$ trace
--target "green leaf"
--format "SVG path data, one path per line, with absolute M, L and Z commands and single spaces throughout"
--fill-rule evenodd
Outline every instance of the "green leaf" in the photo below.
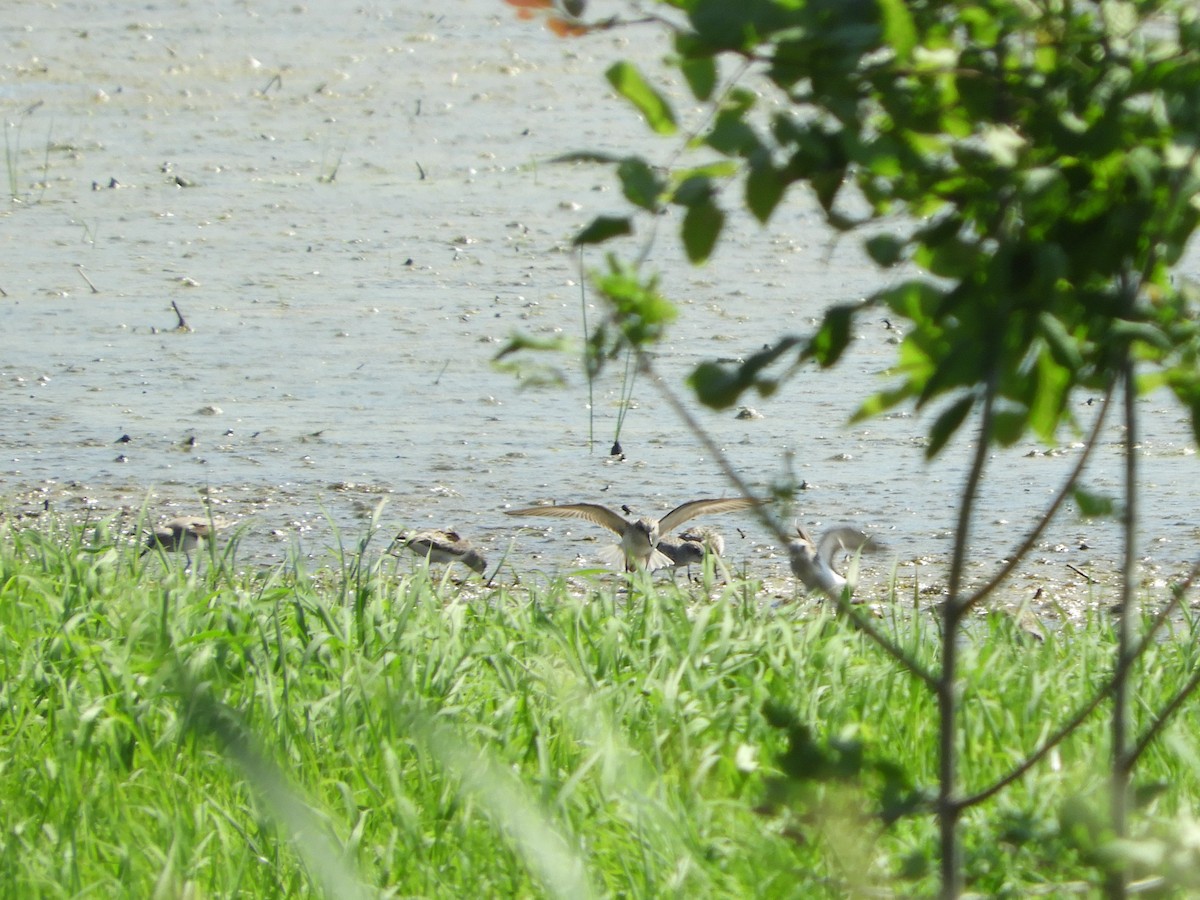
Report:
M 1108 517 L 1112 516 L 1116 508 L 1115 500 L 1109 496 L 1091 492 L 1082 487 L 1076 487 L 1073 492 L 1073 498 L 1080 515 L 1086 518 L 1101 517 Z
M 688 84 L 694 97 L 698 100 L 705 101 L 711 97 L 717 81 L 717 71 L 715 59 L 710 56 L 687 58 L 680 61 L 679 66 L 680 70 Z
M 739 164 L 732 160 L 717 160 L 706 164 L 672 172 L 672 179 L 680 185 L 676 190 L 675 202 L 689 204 L 688 197 L 697 198 L 712 191 L 711 179 L 731 178 L 740 171 Z
M 845 174 L 844 168 L 830 171 L 816 173 L 809 179 L 815 191 L 819 202 L 827 215 L 827 220 L 836 228 L 843 231 L 842 225 L 846 220 L 834 212 L 833 207 L 843 182 Z
M 1077 372 L 1084 366 L 1079 344 L 1068 332 L 1060 319 L 1048 311 L 1043 311 L 1037 315 L 1038 328 L 1048 345 L 1056 360 L 1073 372 Z
M 979 268 L 981 252 L 979 248 L 956 237 L 951 237 L 934 244 L 924 242 L 917 245 L 913 255 L 913 262 L 939 277 L 949 279 L 964 279 Z
M 778 171 L 768 161 L 752 165 L 746 179 L 745 188 L 746 203 L 752 213 L 760 223 L 766 223 L 783 197 L 786 184 Z
M 859 306 L 846 304 L 833 307 L 826 311 L 821 327 L 809 342 L 804 352 L 804 357 L 816 359 L 823 368 L 834 365 L 850 342 L 852 335 L 853 317 Z
M 770 394 L 777 385 L 777 381 L 760 375 L 767 368 L 801 342 L 798 338 L 789 337 L 772 346 L 753 354 L 739 366 L 733 368 L 721 363 L 709 361 L 699 364 L 687 381 L 702 402 L 715 409 L 724 409 L 733 405 L 745 390 L 753 387 L 764 396 Z
M 884 304 L 898 314 L 907 318 L 918 324 L 931 320 L 937 307 L 941 304 L 946 295 L 942 289 L 929 282 L 921 280 L 911 280 L 886 289 L 875 294 L 871 300 Z
M 637 157 L 631 157 L 621 161 L 617 168 L 617 174 L 622 184 L 623 192 L 626 198 L 635 205 L 652 212 L 659 210 L 660 199 L 665 189 L 665 182 L 646 161 Z
M 930 429 L 930 442 L 925 451 L 926 458 L 931 459 L 939 453 L 965 420 L 976 401 L 976 397 L 972 394 L 968 394 L 955 401 L 937 417 Z
M 981 5 L 976 7 L 965 7 L 960 10 L 960 19 L 968 27 L 971 43 L 982 47 L 992 47 L 997 41 L 1003 32 L 999 19 Z
M 512 354 L 524 351 L 542 351 L 563 352 L 567 346 L 567 341 L 561 336 L 546 338 L 541 338 L 522 333 L 516 333 L 511 336 L 508 342 L 492 357 L 493 361 L 498 361 Z
M 890 267 L 901 261 L 905 245 L 905 241 L 893 235 L 881 234 L 869 238 L 865 243 L 865 247 L 870 257 L 879 265 L 883 267 Z
M 690 262 L 695 266 L 706 262 L 713 250 L 724 224 L 725 215 L 710 197 L 689 206 L 683 220 L 682 229 L 682 239 Z
M 609 272 L 594 276 L 595 286 L 613 308 L 613 318 L 626 340 L 631 344 L 639 347 L 658 340 L 677 313 L 675 306 L 659 293 L 656 278 L 643 279 L 637 270 L 621 264 L 614 257 L 608 256 Z
M 1068 391 L 1073 383 L 1073 376 L 1077 371 L 1059 363 L 1051 352 L 1044 352 L 1038 355 L 1035 389 L 1029 411 L 1029 421 L 1031 428 L 1046 442 L 1052 441 L 1063 415 Z
M 905 383 L 895 388 L 872 395 L 865 400 L 851 417 L 851 423 L 859 422 L 873 417 L 894 407 L 913 395 L 914 391 L 911 383 Z
M 1193 395 L 1191 398 L 1190 407 L 1192 431 L 1193 437 L 1198 445 L 1200 442 L 1200 397 Z
M 910 60 L 918 39 L 916 27 L 905 0 L 877 0 L 883 19 L 883 28 L 885 40 L 891 45 L 899 62 L 905 63 Z
M 1010 404 L 998 409 L 993 414 L 990 438 L 995 440 L 1002 446 L 1008 447 L 1020 440 L 1029 424 L 1030 413 L 1027 408 L 1018 404 Z
M 552 158 L 553 163 L 568 163 L 581 162 L 603 164 L 613 164 L 621 162 L 624 157 L 593 151 L 575 151 Z
M 1178 400 L 1190 411 L 1193 436 L 1197 443 L 1200 444 L 1200 373 L 1190 361 L 1184 365 L 1171 368 L 1165 373 L 1168 384 Z
M 632 234 L 633 230 L 631 220 L 627 217 L 598 216 L 575 237 L 573 241 L 574 246 L 601 243 L 614 237 Z
M 750 385 L 750 380 L 743 377 L 740 369 L 732 370 L 716 362 L 706 361 L 699 364 L 688 379 L 688 383 L 694 391 L 701 402 L 714 409 L 727 409 L 737 402 L 743 392 Z
M 1148 322 L 1140 322 L 1121 319 L 1114 319 L 1110 326 L 1110 333 L 1114 337 L 1132 342 L 1140 342 L 1160 350 L 1169 350 L 1172 345 L 1170 337 L 1155 324 Z
M 714 190 L 710 179 L 703 176 L 690 175 L 681 181 L 676 188 L 671 200 L 676 204 L 689 207 L 707 201 L 712 195 Z
M 753 127 L 743 120 L 744 110 L 727 108 L 722 110 L 717 116 L 712 126 L 704 137 L 704 142 L 718 152 L 730 156 L 748 157 L 756 151 L 764 150 L 762 142 Z
M 606 72 L 607 79 L 617 92 L 637 108 L 645 118 L 652 130 L 659 134 L 666 135 L 674 134 L 677 128 L 675 116 L 668 102 L 645 80 L 634 65 L 624 60 L 612 65 Z

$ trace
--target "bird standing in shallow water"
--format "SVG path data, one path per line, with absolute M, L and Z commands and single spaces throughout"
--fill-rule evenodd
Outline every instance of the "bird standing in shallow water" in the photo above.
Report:
M 219 526 L 211 519 L 202 517 L 187 516 L 173 518 L 156 527 L 146 538 L 141 556 L 157 548 L 169 552 L 184 552 L 188 567 L 191 565 L 190 552 L 206 541 L 210 540 Z
M 797 525 L 797 538 L 788 543 L 791 571 L 810 589 L 820 590 L 832 599 L 840 598 L 848 587 L 852 593 L 855 584 L 836 571 L 833 567 L 835 555 L 844 552 L 852 553 L 873 552 L 883 549 L 883 545 L 864 533 L 852 527 L 837 527 L 825 532 L 818 543 L 814 543 L 807 531 Z
M 447 563 L 460 562 L 481 575 L 486 569 L 486 560 L 473 544 L 453 530 L 439 530 L 435 529 L 409 533 L 402 532 L 397 535 L 390 548 L 389 553 L 398 546 L 406 548 L 416 555 L 435 563 Z
M 708 554 L 718 558 L 724 551 L 724 537 L 710 526 L 694 526 L 679 533 L 678 540 L 666 537 L 660 539 L 657 549 L 670 557 L 672 569 L 686 567 L 689 579 L 691 579 L 691 568 L 693 564 L 702 565 Z
M 703 563 L 705 555 L 705 546 L 698 541 L 687 539 L 673 539 L 668 537 L 660 539 L 657 549 L 670 559 L 669 567 L 674 570 L 686 566 L 690 580 L 690 569 L 693 564 L 699 565 Z
M 535 516 L 584 519 L 606 528 L 621 536 L 620 544 L 604 549 L 600 557 L 614 566 L 623 560 L 627 571 L 640 568 L 650 571 L 673 565 L 671 557 L 658 548 L 661 538 L 685 522 L 697 516 L 745 509 L 760 503 L 752 498 L 734 498 L 702 499 L 687 502 L 673 509 L 660 519 L 645 517 L 630 521 L 607 507 L 598 504 L 584 503 L 534 507 L 507 511 L 510 516 Z

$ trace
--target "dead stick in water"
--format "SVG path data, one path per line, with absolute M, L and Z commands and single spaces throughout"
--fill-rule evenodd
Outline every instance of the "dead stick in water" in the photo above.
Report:
M 1067 564 L 1067 567 L 1090 583 L 1096 583 L 1095 579 L 1071 564 Z
M 83 279 L 89 286 L 93 294 L 97 294 L 101 292 L 99 290 L 95 285 L 88 277 L 86 273 L 85 273 L 81 264 L 76 265 L 77 270 Z
M 182 331 L 188 331 L 190 329 L 176 302 L 177 301 L 171 301 L 171 305 L 177 316 L 178 322 L 175 330 Z

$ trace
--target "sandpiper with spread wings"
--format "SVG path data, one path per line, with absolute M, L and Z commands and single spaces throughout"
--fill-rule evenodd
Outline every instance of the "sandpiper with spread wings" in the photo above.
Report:
M 874 552 L 883 549 L 883 545 L 870 536 L 852 527 L 846 526 L 829 529 L 821 535 L 820 542 L 815 542 L 804 528 L 797 526 L 797 537 L 788 543 L 791 570 L 808 588 L 819 590 L 833 599 L 840 598 L 848 587 L 853 592 L 854 583 L 836 571 L 833 566 L 837 554 Z
M 630 521 L 607 507 L 598 504 L 584 503 L 541 506 L 505 511 L 508 516 L 535 516 L 584 519 L 611 530 L 621 538 L 620 544 L 605 549 L 600 556 L 606 561 L 615 565 L 623 559 L 626 570 L 641 568 L 651 571 L 673 565 L 672 558 L 658 549 L 660 539 L 688 520 L 700 515 L 742 510 L 758 504 L 754 498 L 739 497 L 693 500 L 680 505 L 659 519 L 645 517 Z
M 447 563 L 460 562 L 481 575 L 486 570 L 486 560 L 471 542 L 453 530 L 434 529 L 408 533 L 399 532 L 388 552 L 398 547 L 406 548 L 416 555 L 435 563 Z
M 183 552 L 189 567 L 191 563 L 190 552 L 212 537 L 220 524 L 209 518 L 196 516 L 183 516 L 170 519 L 153 529 L 146 538 L 141 556 L 158 549 L 170 552 Z

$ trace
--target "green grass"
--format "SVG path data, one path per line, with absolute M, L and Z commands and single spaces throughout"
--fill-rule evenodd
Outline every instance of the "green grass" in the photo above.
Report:
M 463 588 L 389 558 L 345 552 L 326 570 L 237 573 L 233 549 L 201 556 L 195 573 L 95 526 L 84 530 L 46 520 L 32 529 L 0 531 L 0 895 L 52 897 L 492 896 L 767 897 L 925 896 L 936 891 L 935 826 L 929 812 L 911 809 L 936 788 L 936 709 L 928 690 L 846 623 L 813 604 L 760 607 L 753 583 L 735 582 L 713 601 L 662 581 L 636 581 L 628 597 L 616 581 L 599 579 L 581 600 L 559 581 L 487 589 L 474 582 Z M 1055 765 L 1042 765 L 964 818 L 967 882 L 979 895 L 1023 896 L 1043 885 L 1097 885 L 1114 855 L 1104 836 L 1108 725 L 1101 713 L 1063 745 Z M 1085 626 L 1054 631 L 1044 645 L 1021 642 L 1001 620 L 981 620 L 965 639 L 964 780 L 975 789 L 1006 772 L 1107 675 L 1114 650 L 1111 623 L 1099 614 Z M 1186 711 L 1134 773 L 1144 802 L 1133 824 L 1141 839 L 1125 848 L 1138 876 L 1196 877 L 1183 818 L 1200 797 L 1200 743 Z M 1137 681 L 1143 725 L 1197 663 L 1196 637 L 1186 622 L 1146 656 Z M 937 666 L 936 623 L 898 605 L 886 627 L 931 666 Z

